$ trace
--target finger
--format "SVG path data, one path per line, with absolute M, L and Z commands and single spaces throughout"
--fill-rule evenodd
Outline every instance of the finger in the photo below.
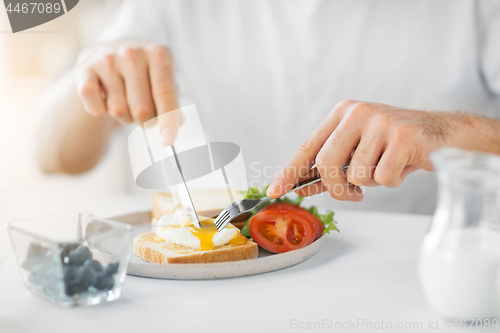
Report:
M 321 175 L 322 181 L 324 186 L 332 197 L 339 200 L 361 201 L 364 196 L 360 188 L 349 183 L 342 169 L 349 159 L 352 151 L 358 145 L 362 132 L 360 125 L 345 117 L 325 143 L 318 154 L 316 161 L 317 168 Z
M 97 75 L 93 72 L 89 70 L 85 70 L 79 72 L 76 77 L 76 82 L 78 94 L 87 113 L 94 116 L 98 116 L 103 114 L 106 112 L 106 108 L 105 101 L 103 97 L 103 92 Z
M 106 103 L 107 109 L 112 117 L 122 124 L 128 124 L 133 122 L 133 119 L 130 113 L 125 94 L 125 89 L 123 79 L 118 71 L 117 65 L 113 56 L 111 55 L 106 55 L 99 67 L 99 73 L 100 79 L 103 84 L 106 95 Z
M 385 147 L 385 143 L 378 133 L 371 133 L 369 132 L 365 135 L 363 135 L 360 142 L 356 148 L 350 162 L 348 169 L 346 173 L 347 179 L 351 184 L 359 186 L 378 186 L 379 184 L 375 182 L 373 178 L 376 167 Z
M 298 149 L 282 170 L 278 174 L 268 188 L 267 193 L 269 197 L 276 198 L 285 194 L 297 183 L 300 178 L 304 177 L 311 168 L 315 161 L 316 156 L 325 142 L 340 122 L 348 109 L 358 102 L 349 100 L 339 103 L 320 125 L 314 130 Z
M 173 60 L 169 51 L 166 47 L 159 45 L 152 45 L 147 48 L 149 67 L 149 73 L 153 98 L 158 116 L 158 121 L 160 133 L 160 140 L 163 145 L 171 145 L 174 141 L 177 135 L 178 127 L 182 121 L 182 117 L 179 111 L 171 113 L 171 111 L 179 109 L 176 93 L 173 66 Z
M 404 182 L 405 178 L 410 174 L 419 169 L 419 168 L 412 165 L 407 165 L 404 169 L 401 175 L 402 182 Z
M 120 52 L 120 68 L 124 79 L 127 102 L 132 116 L 135 122 L 142 125 L 146 122 L 156 117 L 155 105 L 153 100 L 149 78 L 147 58 L 144 50 L 137 48 L 126 48 Z
M 374 179 L 377 183 L 384 186 L 393 188 L 395 187 L 399 187 L 406 176 L 412 169 L 407 169 L 405 173 L 404 172 L 409 159 L 408 154 L 398 146 L 392 145 L 394 146 L 389 146 L 383 154 L 375 170 Z
M 313 184 L 302 189 L 298 191 L 296 191 L 296 194 L 303 197 L 312 196 L 322 193 L 326 191 L 327 191 L 325 187 L 321 181 L 320 182 Z

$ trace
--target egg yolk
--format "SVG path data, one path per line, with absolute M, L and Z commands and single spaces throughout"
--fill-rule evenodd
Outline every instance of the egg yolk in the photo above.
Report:
M 247 242 L 247 238 L 239 233 L 238 232 L 237 236 L 232 239 L 228 242 L 228 244 L 233 245 L 241 245 L 246 243 Z
M 212 220 L 207 220 L 203 221 L 200 221 L 201 228 L 197 228 L 193 226 L 186 227 L 192 234 L 200 240 L 200 245 L 198 250 L 202 251 L 206 251 L 213 250 L 215 247 L 213 241 L 213 237 L 218 231 Z M 246 238 L 238 232 L 238 235 L 229 241 L 228 244 L 236 245 L 240 245 L 246 243 Z

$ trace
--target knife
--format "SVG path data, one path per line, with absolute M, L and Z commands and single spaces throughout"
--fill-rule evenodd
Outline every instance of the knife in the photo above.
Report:
M 202 228 L 197 214 L 189 191 L 184 178 L 182 171 L 175 149 L 173 145 L 171 145 L 172 150 L 176 165 L 179 172 L 182 183 L 177 185 L 179 197 L 183 208 L 187 215 L 192 220 L 194 224 L 197 228 Z

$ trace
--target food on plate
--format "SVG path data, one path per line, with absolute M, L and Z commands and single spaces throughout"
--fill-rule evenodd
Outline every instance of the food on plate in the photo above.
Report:
M 195 227 L 190 218 L 182 210 L 170 214 L 166 214 L 161 217 L 156 225 L 154 232 L 146 232 L 134 238 L 134 253 L 142 259 L 152 263 L 200 263 L 234 261 L 257 258 L 258 254 L 258 245 L 240 234 L 239 229 L 230 224 L 219 232 L 213 223 L 213 218 L 200 218 L 201 229 Z
M 317 208 L 313 206 L 307 209 L 300 207 L 303 197 L 292 199 L 286 197 L 273 200 L 258 207 L 245 217 L 240 224 L 242 228 L 241 234 L 234 222 L 219 232 L 213 223 L 214 218 L 200 218 L 201 228 L 196 228 L 189 217 L 175 206 L 172 196 L 167 193 L 157 193 L 152 196 L 153 203 L 152 222 L 154 230 L 140 235 L 134 238 L 134 253 L 142 259 L 152 263 L 197 263 L 220 262 L 258 258 L 258 245 L 271 252 L 280 253 L 302 248 L 310 244 L 324 234 L 337 229 L 333 211 L 328 211 L 324 214 L 319 214 Z M 192 193 L 198 215 L 215 217 L 227 206 L 226 191 L 205 191 Z M 235 200 L 241 200 L 245 194 L 247 199 L 259 199 L 266 196 L 266 189 L 261 191 L 256 188 L 250 188 L 247 193 L 243 194 Z
M 256 208 L 242 229 L 242 234 L 250 238 L 263 248 L 271 252 L 280 253 L 302 248 L 310 244 L 324 233 L 328 233 L 333 230 L 338 230 L 334 216 L 334 212 L 328 210 L 326 214 L 319 214 L 317 208 L 313 206 L 308 209 L 299 206 L 304 199 L 298 195 L 296 199 L 291 199 L 286 197 L 273 200 Z M 262 192 L 257 188 L 250 188 L 246 197 L 247 199 L 259 199 L 266 196 L 266 187 Z
M 199 216 L 215 217 L 225 208 L 230 204 L 229 197 L 227 190 L 214 190 L 208 191 L 193 191 L 191 194 L 194 205 Z M 164 215 L 173 213 L 180 208 L 175 206 L 171 193 L 154 193 L 152 197 L 153 208 L 152 213 L 152 224 L 156 225 L 159 219 Z M 241 229 L 246 222 L 248 216 L 245 216 L 240 219 L 233 220 L 233 225 Z M 235 195 L 234 201 L 243 199 L 243 196 L 239 194 Z
M 315 233 L 314 240 L 318 238 L 322 235 L 324 229 L 322 224 L 317 217 L 312 214 L 305 209 L 301 207 L 291 203 L 287 202 L 279 202 L 265 207 L 258 212 L 261 213 L 271 210 L 277 212 L 283 213 L 288 212 L 293 212 L 303 216 L 313 225 Z
M 304 247 L 310 244 L 316 239 L 320 237 L 323 230 L 323 226 L 316 217 L 304 209 L 290 203 L 281 202 L 275 203 L 260 210 L 251 220 L 249 226 L 249 230 L 252 238 L 263 248 L 271 252 L 280 253 Z

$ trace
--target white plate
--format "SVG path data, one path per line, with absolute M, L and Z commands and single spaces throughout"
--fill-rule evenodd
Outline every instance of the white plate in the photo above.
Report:
M 255 259 L 217 263 L 193 264 L 157 264 L 149 263 L 132 254 L 128 265 L 127 274 L 136 276 L 167 279 L 212 279 L 238 277 L 258 274 L 280 270 L 295 265 L 308 259 L 318 252 L 324 242 L 324 235 L 306 247 L 301 249 L 279 254 L 275 254 L 259 248 L 259 257 Z M 116 217 L 110 219 L 127 223 L 134 225 L 134 236 L 147 231 L 151 231 L 151 217 L 150 212 L 142 212 Z

